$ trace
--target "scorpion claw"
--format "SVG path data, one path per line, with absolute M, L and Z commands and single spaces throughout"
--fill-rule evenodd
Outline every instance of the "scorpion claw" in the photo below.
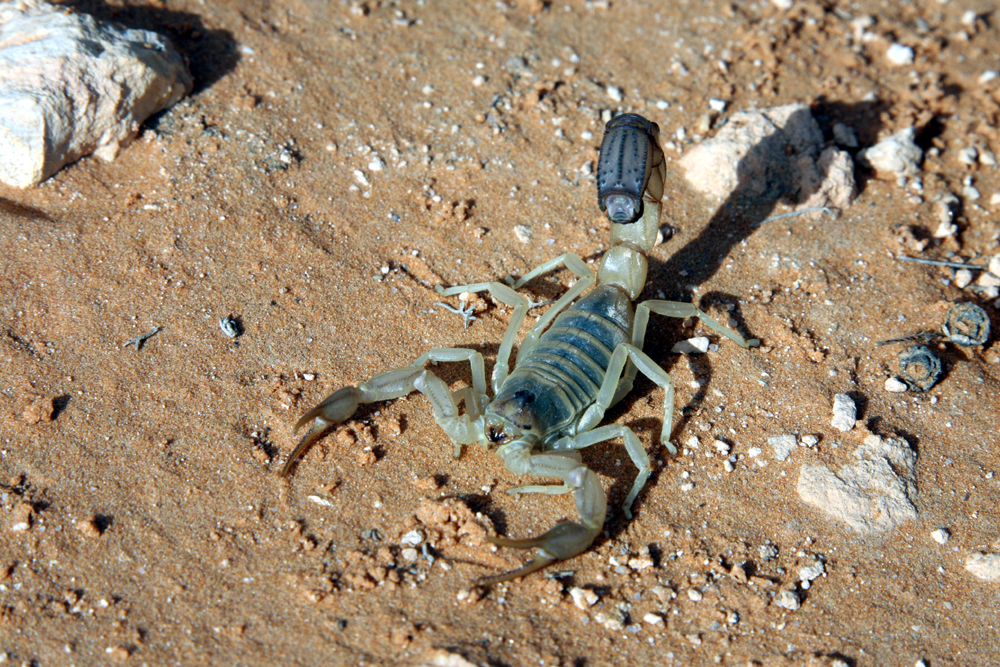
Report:
M 492 585 L 501 583 L 525 576 L 539 570 L 556 561 L 558 559 L 542 556 L 540 553 L 535 559 L 527 563 L 521 567 L 506 573 L 482 579 L 476 582 L 477 586 L 487 587 Z M 490 539 L 491 543 L 494 540 Z
M 522 549 L 538 547 L 539 551 L 534 560 L 511 572 L 482 580 L 479 584 L 485 586 L 506 581 L 532 573 L 554 562 L 570 558 L 583 552 L 589 547 L 600 531 L 575 522 L 564 522 L 558 524 L 543 534 L 537 537 L 518 540 L 487 536 L 486 540 L 495 545 Z
M 311 421 L 315 421 L 312 427 L 297 445 L 284 464 L 280 476 L 285 477 L 293 465 L 304 452 L 329 426 L 343 422 L 350 418 L 362 402 L 371 402 L 367 393 L 354 386 L 343 388 L 333 393 L 318 405 L 310 410 L 295 424 L 293 432 L 297 432 L 302 427 Z

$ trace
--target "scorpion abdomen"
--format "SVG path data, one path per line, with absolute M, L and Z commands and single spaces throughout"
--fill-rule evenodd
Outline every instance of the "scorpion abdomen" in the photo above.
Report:
M 570 308 L 560 313 L 524 359 L 519 360 L 516 367 L 504 383 L 488 411 L 514 423 L 532 423 L 532 433 L 543 439 L 569 432 L 583 413 L 594 401 L 606 375 L 613 351 L 619 344 L 629 342 L 634 312 L 628 296 L 617 286 L 598 286 Z

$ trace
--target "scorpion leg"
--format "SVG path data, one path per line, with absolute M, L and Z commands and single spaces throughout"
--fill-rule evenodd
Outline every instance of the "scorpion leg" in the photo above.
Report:
M 549 308 L 525 337 L 519 348 L 517 358 L 518 362 L 527 355 L 554 318 L 567 307 L 584 292 L 595 284 L 596 280 L 594 273 L 576 253 L 566 253 L 540 265 L 523 276 L 514 283 L 513 288 L 518 289 L 534 278 L 550 271 L 562 264 L 577 276 L 578 280 Z
M 345 387 L 334 392 L 300 418 L 294 427 L 294 432 L 312 421 L 312 426 L 290 455 L 282 469 L 281 476 L 286 476 L 295 462 L 330 426 L 344 422 L 352 416 L 360 405 L 402 397 L 414 391 L 419 391 L 427 396 L 432 406 L 436 421 L 455 444 L 455 457 L 460 455 L 461 445 L 476 442 L 479 438 L 475 423 L 482 413 L 487 400 L 484 361 L 479 352 L 462 348 L 435 348 L 422 355 L 410 366 L 381 373 L 355 387 Z M 474 386 L 452 393 L 446 384 L 430 371 L 421 367 L 427 361 L 470 362 Z M 458 414 L 458 403 L 464 399 L 466 404 L 465 414 Z
M 641 348 L 644 338 L 650 311 L 668 317 L 684 319 L 691 317 L 697 317 L 715 332 L 732 340 L 744 348 L 759 346 L 760 341 L 756 339 L 747 340 L 734 331 L 726 327 L 693 304 L 683 302 L 648 300 L 637 305 L 632 344 Z
M 612 424 L 560 439 L 553 446 L 554 451 L 562 451 L 567 449 L 576 450 L 619 437 L 623 439 L 627 453 L 638 471 L 630 491 L 622 507 L 627 519 L 632 519 L 631 507 L 635 499 L 648 480 L 651 470 L 650 459 L 641 442 L 630 427 L 620 424 Z M 667 400 L 671 410 L 673 405 L 672 385 L 667 388 Z M 546 491 L 551 494 L 558 491 Z
M 538 537 L 521 540 L 510 540 L 502 538 L 487 538 L 491 543 L 516 548 L 539 548 L 534 560 L 511 572 L 479 581 L 480 585 L 486 586 L 517 578 L 538 570 L 554 562 L 571 558 L 587 549 L 603 528 L 606 512 L 606 503 L 603 489 L 595 473 L 582 464 L 578 453 L 574 451 L 557 453 L 531 453 L 531 445 L 523 441 L 516 441 L 497 449 L 508 469 L 519 474 L 530 474 L 556 477 L 563 480 L 563 484 L 555 487 L 540 487 L 557 489 L 551 493 L 573 492 L 580 522 L 562 522 Z M 511 489 L 511 493 L 535 490 L 535 486 Z
M 467 292 L 476 292 L 487 291 L 496 299 L 509 306 L 514 307 L 514 312 L 502 339 L 492 374 L 492 388 L 496 394 L 509 373 L 509 358 L 520 327 L 526 317 L 530 304 L 526 297 L 518 293 L 506 285 L 498 282 L 478 283 L 444 288 L 437 286 L 436 291 L 443 296 L 450 296 Z

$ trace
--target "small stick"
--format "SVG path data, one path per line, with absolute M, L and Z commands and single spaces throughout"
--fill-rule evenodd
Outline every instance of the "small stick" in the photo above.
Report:
M 792 217 L 813 212 L 825 212 L 833 215 L 834 213 L 832 209 L 828 207 L 811 207 L 770 217 L 753 225 L 754 227 L 761 226 L 767 223 L 781 219 Z
M 880 346 L 893 343 L 900 343 L 916 341 L 926 344 L 936 339 L 945 337 L 941 333 L 933 331 L 922 331 L 904 337 L 884 340 L 875 342 L 874 346 Z
M 479 319 L 473 315 L 474 309 L 470 302 L 468 305 L 468 309 L 461 308 L 455 308 L 443 302 L 434 302 L 434 305 L 440 306 L 453 313 L 460 315 L 464 321 L 464 328 L 468 329 L 470 322 Z
M 139 351 L 146 340 L 152 337 L 162 331 L 163 327 L 157 326 L 154 330 L 127 341 L 121 346 L 123 348 L 134 343 L 136 351 Z
M 897 260 L 931 265 L 936 266 L 961 269 L 986 270 L 986 266 L 978 265 L 966 264 L 959 262 L 953 262 L 910 257 L 908 256 L 896 256 Z

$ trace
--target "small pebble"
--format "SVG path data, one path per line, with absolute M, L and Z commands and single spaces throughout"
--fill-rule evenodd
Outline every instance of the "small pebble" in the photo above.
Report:
M 697 602 L 701 601 L 703 598 L 703 594 L 697 589 L 692 588 L 687 590 L 687 594 L 690 600 Z
M 801 566 L 798 571 L 799 580 L 803 582 L 811 582 L 825 573 L 825 567 L 822 561 L 817 559 L 812 564 Z
M 1000 276 L 1000 254 L 995 254 L 991 259 L 988 266 L 988 272 L 996 276 Z
M 662 616 L 653 612 L 649 612 L 644 615 L 643 620 L 646 623 L 652 625 L 663 625 L 664 621 Z
M 525 225 L 516 225 L 513 230 L 515 236 L 520 242 L 524 243 L 528 243 L 530 240 L 532 235 L 532 231 L 530 227 Z
M 486 77 L 482 75 L 476 75 L 472 81 L 472 85 L 478 87 L 484 85 L 486 81 Z
M 914 61 L 914 52 L 912 48 L 894 42 L 889 48 L 886 53 L 886 58 L 893 64 L 899 66 L 911 65 Z
M 100 528 L 93 519 L 77 521 L 76 525 L 77 529 L 80 533 L 89 538 L 97 538 L 101 536 L 102 532 Z
M 401 545 L 414 547 L 419 545 L 424 541 L 424 536 L 420 531 L 415 529 L 403 535 L 400 541 Z
M 569 592 L 571 597 L 578 608 L 584 610 L 597 603 L 599 596 L 592 589 L 585 589 L 578 587 L 572 587 Z
M 965 569 L 974 576 L 982 580 L 989 581 L 1000 581 L 1000 554 L 992 553 L 975 553 L 966 558 Z
M 671 350 L 672 353 L 691 354 L 706 353 L 709 348 L 709 339 L 706 337 L 694 337 L 692 338 L 675 343 Z
M 963 289 L 972 283 L 973 275 L 969 269 L 961 269 L 955 272 L 954 284 L 958 289 Z
M 775 460 L 783 461 L 787 459 L 797 447 L 797 441 L 795 436 L 791 434 L 781 434 L 783 435 L 772 436 L 767 439 L 768 444 L 772 447 Z
M 939 544 L 943 545 L 947 543 L 950 537 L 950 532 L 945 528 L 938 528 L 930 533 L 932 539 Z
M 609 86 L 606 88 L 606 92 L 609 98 L 616 102 L 621 102 L 623 99 L 623 95 L 621 89 L 617 87 L 613 86 Z
M 975 146 L 968 146 L 957 151 L 957 158 L 960 163 L 968 165 L 972 165 L 976 164 L 978 157 L 978 151 Z
M 842 432 L 850 431 L 855 425 L 857 412 L 856 405 L 849 395 L 845 394 L 838 394 L 834 396 L 833 415 L 830 425 Z
M 842 123 L 836 123 L 833 127 L 833 135 L 836 143 L 847 148 L 858 148 L 860 144 L 854 129 Z
M 885 382 L 885 391 L 892 393 L 902 393 L 906 392 L 908 388 L 906 383 L 895 377 L 890 377 Z
M 800 600 L 796 592 L 789 590 L 784 590 L 774 597 L 774 605 L 793 611 L 800 608 Z
M 713 98 L 709 100 L 709 106 L 711 110 L 720 113 L 724 112 L 727 106 L 727 102 L 723 100 Z

